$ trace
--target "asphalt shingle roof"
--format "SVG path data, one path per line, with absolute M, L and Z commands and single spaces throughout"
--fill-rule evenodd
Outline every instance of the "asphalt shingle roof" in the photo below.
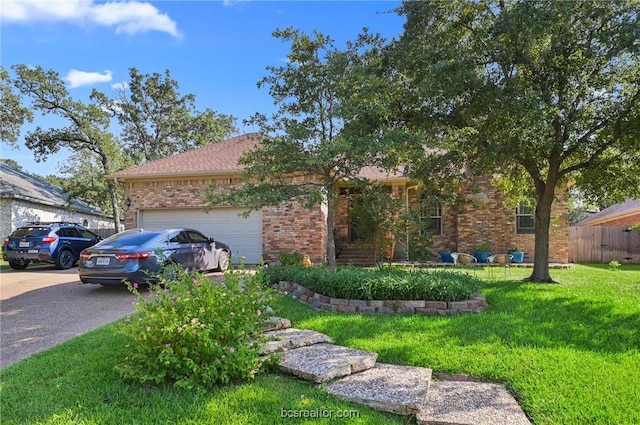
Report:
M 56 207 L 65 208 L 69 206 L 76 211 L 90 214 L 101 215 L 101 210 L 91 206 L 79 200 L 75 200 L 69 205 L 67 201 L 67 194 L 60 188 L 36 177 L 28 173 L 14 168 L 4 163 L 0 163 L 0 197 L 11 199 L 19 199 L 37 203 Z
M 238 164 L 238 160 L 245 151 L 252 149 L 266 137 L 259 133 L 250 133 L 228 139 L 223 141 L 147 163 L 112 174 L 110 177 L 123 180 L 128 178 L 159 177 L 182 175 L 194 175 L 236 173 L 241 172 L 242 168 Z
M 616 219 L 640 213 L 640 200 L 628 199 L 623 203 L 619 203 L 602 210 L 577 223 L 576 226 L 588 226 L 595 225 Z
M 196 149 L 120 171 L 109 176 L 111 178 L 122 181 L 129 179 L 151 178 L 204 175 L 241 173 L 244 168 L 237 164 L 240 156 L 245 152 L 254 148 L 269 136 L 259 133 L 248 133 Z M 372 180 L 384 180 L 394 178 L 403 177 L 401 172 L 395 173 L 385 171 L 376 167 L 364 167 L 359 176 Z

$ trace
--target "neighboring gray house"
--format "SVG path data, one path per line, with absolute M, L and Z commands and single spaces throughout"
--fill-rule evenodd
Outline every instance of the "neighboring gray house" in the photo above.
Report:
M 67 198 L 61 188 L 57 187 L 30 174 L 11 167 L 4 163 L 0 163 L 0 236 L 3 238 L 7 236 L 16 228 L 29 222 L 40 221 L 65 221 L 79 223 L 90 229 L 113 229 L 114 225 L 112 218 L 103 215 L 100 209 L 96 208 L 77 200 L 68 206 Z

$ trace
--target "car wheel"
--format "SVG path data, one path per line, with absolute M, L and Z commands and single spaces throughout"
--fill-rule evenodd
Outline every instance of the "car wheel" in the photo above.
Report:
M 66 249 L 59 253 L 58 257 L 55 262 L 55 267 L 58 269 L 65 270 L 71 268 L 75 262 L 74 256 L 72 252 Z
M 23 262 L 9 261 L 9 265 L 12 269 L 17 270 L 24 270 L 28 266 L 28 262 Z
M 224 272 L 228 270 L 230 265 L 230 253 L 226 251 L 222 251 L 220 254 L 218 266 L 218 270 L 222 272 Z

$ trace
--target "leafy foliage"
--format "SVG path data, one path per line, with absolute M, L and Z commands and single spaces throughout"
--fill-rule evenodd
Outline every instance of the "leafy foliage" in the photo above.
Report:
M 548 269 L 550 211 L 557 191 L 571 180 L 589 195 L 616 198 L 640 195 L 640 151 L 637 141 L 640 124 L 640 46 L 637 42 L 640 26 L 636 1 L 600 2 L 513 1 L 487 0 L 473 2 L 460 0 L 443 2 L 404 2 L 398 11 L 407 18 L 402 36 L 385 51 L 390 66 L 386 73 L 395 89 L 395 97 L 385 106 L 375 103 L 380 109 L 399 111 L 403 127 L 422 136 L 420 143 L 405 151 L 409 164 L 407 171 L 414 177 L 429 181 L 434 172 L 451 175 L 449 182 L 453 185 L 462 170 L 496 175 L 511 197 L 528 198 L 532 193 L 535 199 L 536 245 L 532 281 L 552 281 Z
M 273 293 L 263 285 L 263 276 L 260 272 L 253 275 L 237 272 L 225 273 L 223 283 L 215 283 L 202 273 L 191 274 L 181 270 L 173 270 L 162 276 L 160 284 L 150 286 L 150 297 L 143 297 L 137 290 L 136 285 L 129 285 L 129 289 L 139 297 L 136 306 L 138 313 L 128 318 L 121 328 L 122 333 L 128 337 L 126 356 L 116 368 L 122 376 L 144 384 L 171 383 L 176 386 L 190 389 L 211 387 L 215 384 L 250 379 L 264 369 L 265 363 L 274 360 L 260 357 L 259 353 L 263 344 L 262 325 L 269 316 L 268 304 Z M 165 279 L 170 275 L 176 276 L 170 280 Z
M 142 74 L 135 68 L 130 68 L 130 82 L 120 89 L 116 100 L 110 100 L 103 96 L 103 102 L 118 119 L 123 128 L 121 136 L 126 151 L 136 164 L 159 159 L 213 143 L 225 139 L 236 131 L 235 120 L 232 116 L 217 113 L 208 108 L 203 111 L 196 110 L 195 104 L 196 98 L 194 94 L 180 95 L 178 82 L 172 79 L 168 68 L 163 74 L 155 73 L 148 75 Z
M 372 270 L 350 267 L 340 268 L 334 273 L 326 268 L 305 268 L 294 266 L 277 266 L 266 269 L 265 273 L 269 282 L 274 283 L 281 281 L 288 281 L 295 282 L 309 289 L 327 296 L 346 299 L 377 300 L 418 300 L 441 301 L 458 301 L 468 299 L 478 294 L 481 287 L 481 280 L 471 275 L 443 270 L 415 271 L 400 270 L 387 268 L 380 270 Z
M 412 207 L 405 205 L 400 195 L 391 193 L 390 188 L 380 182 L 363 181 L 357 184 L 357 192 L 349 206 L 349 216 L 344 218 L 351 221 L 358 236 L 357 244 L 369 244 L 373 246 L 376 262 L 380 268 L 391 252 L 394 244 L 403 244 L 408 247 L 410 260 L 426 260 L 430 257 L 429 248 L 433 242 L 429 229 L 429 223 L 421 219 L 420 205 Z
M 118 170 L 126 163 L 122 158 L 120 141 L 109 131 L 110 115 L 108 111 L 101 107 L 100 93 L 94 90 L 90 97 L 93 103 L 86 104 L 72 98 L 57 72 L 39 67 L 32 68 L 25 65 L 15 65 L 13 68 L 17 75 L 15 84 L 21 93 L 32 98 L 32 107 L 45 113 L 57 115 L 68 121 L 69 127 L 43 129 L 39 127 L 26 135 L 25 145 L 34 152 L 36 160 L 41 160 L 65 147 L 94 161 L 102 177 Z M 120 201 L 116 184 L 112 181 L 106 181 L 110 209 L 114 222 L 114 229 L 120 231 Z
M 21 105 L 21 98 L 20 94 L 13 91 L 10 85 L 9 73 L 0 65 L 0 141 L 14 147 L 20 135 L 20 128 L 25 121 L 31 122 L 33 118 L 33 114 L 31 110 Z
M 303 264 L 303 255 L 297 252 L 291 252 L 289 253 L 284 253 L 280 254 L 280 261 L 281 265 L 286 266 L 294 265 L 299 266 Z
M 357 181 L 362 167 L 378 162 L 377 154 L 385 141 L 379 135 L 364 130 L 354 119 L 360 112 L 357 93 L 361 86 L 355 82 L 363 75 L 358 71 L 364 57 L 359 54 L 366 49 L 382 45 L 383 39 L 365 34 L 342 51 L 336 48 L 331 38 L 317 31 L 310 35 L 291 28 L 273 32 L 273 36 L 291 44 L 291 48 L 286 65 L 267 67 L 269 74 L 258 83 L 258 87 L 267 87 L 278 109 L 271 117 L 257 112 L 248 122 L 260 128 L 261 133 L 267 135 L 255 149 L 245 153 L 239 163 L 245 166 L 244 185 L 229 193 L 219 194 L 214 186 L 207 196 L 207 206 L 227 204 L 255 209 L 296 202 L 307 208 L 313 207 L 324 201 L 327 207 L 327 259 L 331 268 L 335 270 L 335 245 L 334 232 L 335 198 L 338 185 L 343 181 Z

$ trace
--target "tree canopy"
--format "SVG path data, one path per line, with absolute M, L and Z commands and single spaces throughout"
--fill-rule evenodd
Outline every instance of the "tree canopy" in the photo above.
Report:
M 258 83 L 258 87 L 268 87 L 277 109 L 272 116 L 256 113 L 249 122 L 257 125 L 267 136 L 257 148 L 244 154 L 240 161 L 245 167 L 245 185 L 227 195 L 209 195 L 208 206 L 225 203 L 257 209 L 264 206 L 275 205 L 297 201 L 307 208 L 325 201 L 327 207 L 327 260 L 331 268 L 335 269 L 334 209 L 337 184 L 343 180 L 357 180 L 361 167 L 377 162 L 375 135 L 364 134 L 353 119 L 360 105 L 354 102 L 354 83 L 359 77 L 357 71 L 367 57 L 360 54 L 366 46 L 381 46 L 383 41 L 377 36 L 365 34 L 342 51 L 337 48 L 331 38 L 315 30 L 311 36 L 295 29 L 276 30 L 273 36 L 291 44 L 291 48 L 286 65 L 267 67 L 269 74 Z M 292 179 L 291 176 L 304 176 L 300 179 Z
M 121 147 L 119 141 L 109 130 L 110 114 L 97 103 L 86 104 L 71 97 L 59 75 L 53 70 L 46 71 L 40 67 L 31 68 L 25 65 L 17 65 L 13 67 L 17 75 L 15 84 L 22 94 L 29 96 L 32 101 L 32 107 L 43 112 L 57 115 L 68 121 L 69 127 L 44 129 L 39 127 L 26 135 L 25 145 L 33 151 L 37 160 L 41 160 L 65 147 L 72 151 L 96 158 L 99 165 L 102 177 L 118 170 L 122 163 Z M 119 201 L 116 184 L 109 180 L 106 184 L 116 232 L 121 230 Z M 91 99 L 96 99 L 94 91 Z
M 177 82 L 171 78 L 168 69 L 164 75 L 156 73 L 149 75 L 140 74 L 134 67 L 130 69 L 131 81 L 112 98 L 97 90 L 92 90 L 88 103 L 72 98 L 56 71 L 16 64 L 13 68 L 16 74 L 14 85 L 19 91 L 15 94 L 9 87 L 9 75 L 2 70 L 3 113 L 11 114 L 11 119 L 2 120 L 3 143 L 6 134 L 9 143 L 16 138 L 23 120 L 31 118 L 31 110 L 20 105 L 22 94 L 31 101 L 31 107 L 45 114 L 54 114 L 66 119 L 69 125 L 64 128 L 37 128 L 26 135 L 25 144 L 39 161 L 63 148 L 69 148 L 71 153 L 60 169 L 64 173 L 73 175 L 72 179 L 58 178 L 62 187 L 72 195 L 113 214 L 115 225 L 119 229 L 122 188 L 105 178 L 110 174 L 133 165 L 161 158 L 222 140 L 236 131 L 235 118 L 208 110 L 198 111 L 195 106 L 195 94 L 179 95 Z M 113 134 L 114 118 L 118 119 L 120 138 Z M 27 112 L 22 118 L 21 111 Z M 108 199 L 103 195 L 109 193 Z
M 9 74 L 5 68 L 0 65 L 0 141 L 11 146 L 15 146 L 20 134 L 20 128 L 26 121 L 31 122 L 33 118 L 32 112 L 27 108 L 22 105 L 22 101 L 20 93 L 14 92 Z
M 204 111 L 197 111 L 195 103 L 197 97 L 193 94 L 180 95 L 178 82 L 171 78 L 168 68 L 164 74 L 154 73 L 150 75 L 142 74 L 135 68 L 129 68 L 130 80 L 128 84 L 118 90 L 115 100 L 102 95 L 102 103 L 108 107 L 117 118 L 122 127 L 121 136 L 126 153 L 137 164 L 155 160 L 220 141 L 228 137 L 236 131 L 235 120 L 232 116 L 217 113 L 207 107 Z
M 581 186 L 594 195 L 620 197 L 640 195 L 640 144 L 639 140 L 640 96 L 640 30 L 636 1 L 598 2 L 516 1 L 488 0 L 473 2 L 454 0 L 445 2 L 404 2 L 398 11 L 407 18 L 402 36 L 388 47 L 387 56 L 394 85 L 399 95 L 391 105 L 402 117 L 406 128 L 421 136 L 422 143 L 410 150 L 408 171 L 427 180 L 432 170 L 459 170 L 463 164 L 478 172 L 491 173 L 502 178 L 502 185 L 512 196 L 535 199 L 535 265 L 530 279 L 534 281 L 552 281 L 548 271 L 549 237 L 551 207 L 558 190 L 571 183 Z M 433 155 L 424 155 L 425 147 L 434 148 Z

